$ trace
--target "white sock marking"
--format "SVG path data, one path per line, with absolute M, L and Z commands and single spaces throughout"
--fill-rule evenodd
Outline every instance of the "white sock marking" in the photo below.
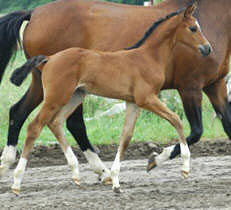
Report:
M 190 170 L 190 153 L 188 145 L 183 143 L 180 143 L 181 155 L 183 163 L 182 170 L 182 171 L 189 172 Z
M 16 148 L 17 147 L 13 146 L 9 145 L 11 146 L 5 146 L 3 151 L 2 154 L 1 159 L 1 163 L 2 167 L 8 167 L 8 168 L 15 162 L 16 158 Z
M 21 157 L 16 168 L 14 172 L 14 182 L 12 188 L 12 189 L 16 189 L 20 190 L 21 184 L 23 177 L 26 167 L 27 163 L 27 159 Z
M 169 159 L 171 154 L 174 149 L 175 145 L 174 145 L 164 148 L 163 152 L 160 154 L 155 158 L 157 166 L 161 166 L 165 161 Z
M 72 147 L 68 147 L 64 154 L 65 154 L 65 156 L 67 160 L 69 166 L 71 167 L 72 171 L 72 178 L 74 179 L 78 179 L 78 180 L 80 179 L 79 170 L 79 166 L 77 158 L 73 152 L 71 148 Z
M 120 152 L 118 151 L 116 155 L 116 157 L 113 163 L 111 170 L 111 176 L 113 185 L 112 188 L 115 189 L 113 188 L 118 188 L 120 187 L 119 180 L 120 166 L 121 168 L 120 157 Z
M 93 171 L 101 176 L 102 180 L 105 178 L 110 177 L 110 172 L 95 152 L 90 151 L 92 150 L 87 149 L 87 150 L 83 152 L 90 166 Z

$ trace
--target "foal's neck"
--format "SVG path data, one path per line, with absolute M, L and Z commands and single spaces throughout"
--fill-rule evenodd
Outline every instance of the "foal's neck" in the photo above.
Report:
M 172 59 L 173 49 L 175 45 L 175 33 L 177 26 L 176 26 L 171 29 L 172 30 L 165 31 L 161 31 L 157 33 L 151 38 L 141 47 L 140 48 L 141 53 L 147 54 L 147 55 L 152 57 L 153 61 L 156 62 L 160 63 L 164 66 L 170 62 L 170 59 Z

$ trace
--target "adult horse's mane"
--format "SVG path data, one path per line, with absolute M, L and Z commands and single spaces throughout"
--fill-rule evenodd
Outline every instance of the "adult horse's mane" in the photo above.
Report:
M 173 12 L 169 14 L 165 17 L 164 18 L 160 18 L 159 20 L 154 22 L 151 27 L 147 30 L 142 38 L 132 46 L 127 48 L 125 48 L 125 50 L 129 50 L 137 48 L 141 46 L 147 39 L 152 33 L 160 24 L 177 15 L 184 11 L 187 8 L 184 8 L 180 9 L 175 12 Z

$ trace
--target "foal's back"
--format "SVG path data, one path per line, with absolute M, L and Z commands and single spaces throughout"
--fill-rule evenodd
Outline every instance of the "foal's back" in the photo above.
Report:
M 44 66 L 42 75 L 43 81 L 51 81 L 58 84 L 62 83 L 62 88 L 68 88 L 73 82 L 73 86 L 84 88 L 87 92 L 101 96 L 122 99 L 129 101 L 133 101 L 134 87 L 137 83 L 145 83 L 145 79 L 144 75 L 149 78 L 152 77 L 151 70 L 152 65 L 151 62 L 147 62 L 147 57 L 133 50 L 123 50 L 115 52 L 106 52 L 77 48 L 70 48 L 49 57 L 47 64 Z M 55 81 L 51 78 L 55 77 Z M 148 71 L 150 75 L 147 76 Z M 149 64 L 150 66 L 150 72 L 149 69 Z

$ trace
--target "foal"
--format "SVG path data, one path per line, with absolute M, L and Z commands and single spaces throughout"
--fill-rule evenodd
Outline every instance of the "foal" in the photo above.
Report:
M 19 194 L 22 179 L 28 159 L 35 140 L 39 135 L 43 127 L 47 125 L 55 135 L 63 150 L 69 166 L 72 168 L 73 175 L 72 177 L 78 185 L 80 179 L 78 162 L 66 140 L 64 135 L 63 124 L 67 118 L 83 100 L 86 94 L 93 94 L 106 97 L 125 100 L 130 107 L 132 112 L 130 116 L 136 116 L 136 112 L 139 107 L 149 110 L 170 122 L 175 128 L 179 136 L 181 151 L 181 156 L 183 161 L 182 170 L 183 175 L 187 178 L 190 168 L 190 152 L 184 136 L 182 124 L 178 116 L 166 107 L 159 99 L 157 95 L 166 83 L 174 82 L 174 72 L 169 71 L 171 65 L 173 65 L 173 55 L 175 46 L 180 43 L 205 56 L 210 53 L 210 45 L 203 35 L 197 22 L 192 16 L 196 6 L 192 5 L 186 9 L 173 13 L 162 19 L 154 23 L 147 31 L 142 39 L 129 49 L 115 52 L 105 52 L 76 48 L 71 48 L 60 52 L 52 56 L 47 57 L 40 55 L 29 60 L 12 74 L 11 81 L 19 86 L 33 68 L 38 67 L 41 72 L 44 94 L 44 104 L 35 119 L 29 124 L 25 144 L 18 164 L 14 173 L 14 183 L 12 187 L 13 192 Z M 122 159 L 126 148 L 129 142 L 125 141 L 120 143 L 116 157 L 111 170 L 111 175 L 114 191 L 119 193 L 120 189 L 119 181 L 120 163 Z M 125 120 L 129 122 L 130 118 Z

